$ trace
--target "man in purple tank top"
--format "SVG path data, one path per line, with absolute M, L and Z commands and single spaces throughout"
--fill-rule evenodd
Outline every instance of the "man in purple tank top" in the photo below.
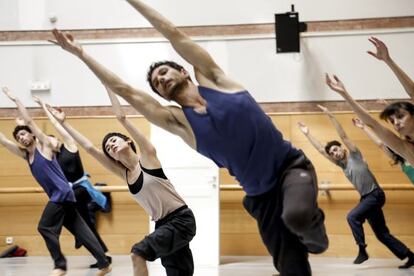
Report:
M 180 137 L 192 148 L 215 162 L 218 166 L 227 168 L 238 180 L 246 193 L 243 203 L 245 208 L 257 221 L 261 237 L 273 259 L 275 267 L 283 275 L 311 275 L 307 252 L 322 253 L 328 248 L 328 242 L 324 225 L 324 216 L 317 203 L 317 184 L 315 171 L 311 163 L 302 152 L 293 147 L 283 136 L 244 87 L 228 77 L 207 52 L 155 10 L 138 0 L 126 1 L 145 17 L 162 35 L 170 41 L 174 49 L 193 67 L 198 86 L 192 81 L 189 74 L 182 66 L 170 61 L 154 63 L 150 68 L 147 77 L 151 87 L 157 94 L 169 101 L 175 101 L 179 106 L 163 106 L 155 99 L 143 91 L 131 86 L 91 57 L 73 39 L 72 35 L 53 30 L 57 45 L 81 59 L 91 69 L 104 85 L 123 98 L 152 123 Z
M 54 147 L 51 139 L 43 133 L 30 116 L 26 109 L 18 99 L 12 95 L 5 86 L 3 90 L 7 97 L 13 101 L 21 114 L 26 125 L 18 125 L 13 132 L 14 137 L 21 147 L 9 140 L 0 132 L 0 143 L 11 152 L 27 161 L 33 176 L 42 187 L 49 198 L 49 200 L 40 219 L 38 230 L 45 241 L 47 247 L 54 262 L 54 269 L 49 276 L 57 276 L 66 275 L 67 265 L 66 259 L 61 251 L 59 240 L 60 233 L 63 225 L 77 238 L 78 238 L 97 260 L 99 269 L 97 275 L 105 275 L 111 271 L 111 266 L 107 260 L 103 250 L 98 241 L 77 211 L 75 204 L 76 200 L 72 189 L 57 161 L 53 151 Z

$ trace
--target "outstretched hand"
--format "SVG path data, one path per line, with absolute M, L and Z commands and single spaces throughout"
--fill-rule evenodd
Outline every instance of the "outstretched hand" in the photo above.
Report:
M 305 134 L 306 136 L 309 132 L 309 128 L 302 122 L 298 122 L 299 130 L 300 128 L 301 132 Z
M 38 104 L 42 106 L 43 102 L 42 101 L 39 97 L 35 96 L 32 96 L 33 100 Z
M 82 54 L 82 48 L 80 44 L 76 43 L 73 37 L 70 33 L 66 32 L 65 33 L 56 29 L 55 28 L 52 32 L 56 40 L 57 41 L 50 40 L 48 41 L 56 45 L 60 46 L 65 50 L 73 54 L 78 56 Z
M 387 100 L 383 99 L 379 99 L 375 101 L 377 103 L 385 106 L 386 105 L 390 104 L 389 103 Z
M 344 85 L 336 75 L 335 76 L 334 74 L 332 79 L 326 72 L 325 79 L 326 79 L 326 83 L 333 91 L 337 92 L 342 95 L 345 94 L 346 94 L 346 89 Z
M 21 126 L 26 125 L 26 124 L 23 118 L 19 117 L 18 117 L 14 119 L 16 120 L 15 121 L 18 126 Z
M 4 86 L 3 88 L 2 86 L 2 90 L 5 95 L 11 100 L 14 102 L 18 99 L 13 95 L 12 94 L 8 88 L 9 87 Z
M 62 109 L 61 109 L 57 107 L 53 107 L 49 105 L 46 105 L 46 106 L 49 111 L 53 116 L 55 119 L 61 123 L 65 122 L 66 116 Z
M 376 49 L 376 53 L 375 53 L 371 51 L 367 51 L 367 53 L 376 58 L 379 60 L 388 61 L 390 58 L 387 46 L 386 45 L 383 41 L 380 40 L 375 37 L 372 37 L 368 39 L 375 47 Z
M 365 125 L 359 118 L 352 118 L 352 121 L 355 126 L 361 129 L 363 129 Z
M 317 107 L 322 110 L 322 112 L 326 113 L 327 114 L 331 114 L 330 110 L 326 107 L 318 104 Z

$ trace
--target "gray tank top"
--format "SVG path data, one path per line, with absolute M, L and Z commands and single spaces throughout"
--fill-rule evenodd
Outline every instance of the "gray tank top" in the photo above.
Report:
M 183 206 L 186 205 L 185 202 L 176 191 L 174 187 L 166 177 L 161 168 L 152 170 L 146 169 L 141 166 L 142 171 L 135 183 L 131 184 L 127 183 L 131 194 L 137 202 L 151 217 L 153 221 L 157 221 L 163 218 L 170 213 Z
M 362 155 L 358 149 L 354 152 L 350 152 L 348 159 L 346 164 L 339 162 L 338 164 L 343 170 L 345 174 L 348 179 L 354 186 L 361 196 L 367 195 L 368 194 L 379 187 L 378 183 L 374 176 L 371 172 L 367 164 L 363 159 Z

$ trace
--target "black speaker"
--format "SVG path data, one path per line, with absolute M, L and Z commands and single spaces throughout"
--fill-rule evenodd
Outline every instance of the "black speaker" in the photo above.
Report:
M 276 52 L 279 53 L 296 52 L 300 52 L 300 48 L 299 35 L 300 31 L 299 14 L 296 12 L 286 12 L 288 13 L 275 14 L 275 19 L 276 41 Z

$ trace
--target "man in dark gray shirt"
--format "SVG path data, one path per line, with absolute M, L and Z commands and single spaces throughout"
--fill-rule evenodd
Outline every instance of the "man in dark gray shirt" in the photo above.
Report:
M 407 262 L 398 268 L 408 268 L 414 265 L 414 255 L 409 248 L 391 234 L 386 224 L 382 208 L 385 202 L 385 195 L 374 176 L 371 172 L 360 151 L 348 137 L 342 127 L 330 111 L 323 106 L 319 106 L 323 112 L 327 115 L 341 138 L 347 149 L 343 148 L 341 143 L 335 140 L 329 142 L 324 146 L 310 134 L 308 127 L 302 123 L 299 123 L 299 127 L 314 147 L 330 161 L 341 168 L 348 179 L 359 193 L 361 197 L 359 204 L 349 212 L 347 219 L 359 249 L 358 257 L 354 260 L 354 264 L 361 264 L 369 258 L 367 253 L 363 225 L 367 219 L 378 240 L 384 244 L 393 254 L 402 260 L 408 258 Z

